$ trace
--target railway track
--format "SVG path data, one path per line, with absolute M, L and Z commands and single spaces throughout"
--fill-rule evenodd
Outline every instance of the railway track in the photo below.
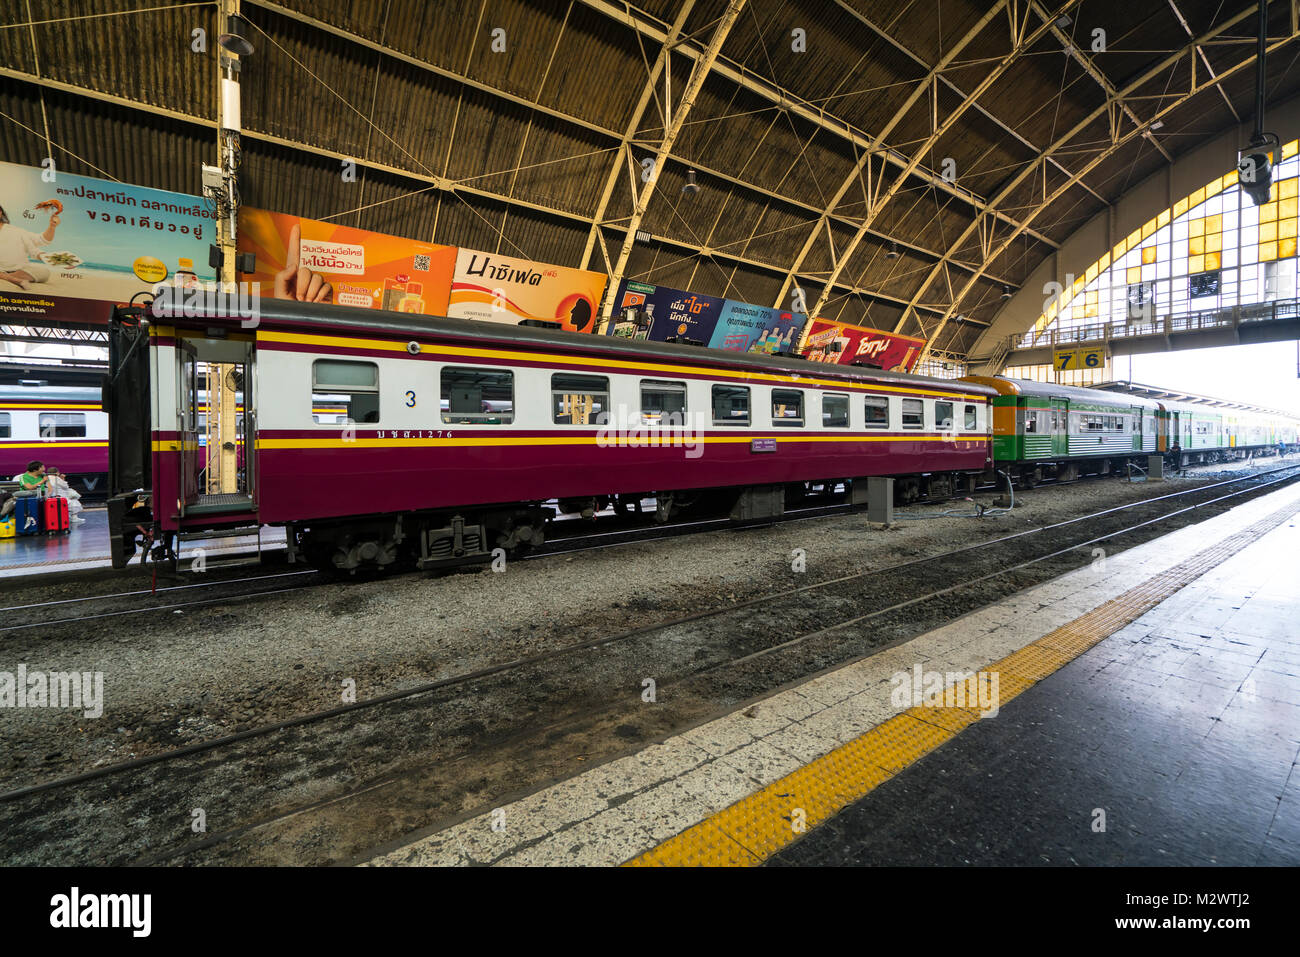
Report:
M 349 762 L 374 765 L 359 787 L 343 783 L 318 800 L 277 802 L 272 781 L 239 797 L 243 804 L 229 826 L 203 839 L 150 842 L 151 853 L 125 859 L 161 863 L 229 847 L 280 821 L 406 781 L 422 768 L 403 768 L 391 752 L 405 722 L 433 728 L 464 709 L 497 721 L 478 734 L 534 751 L 537 737 L 600 722 L 612 706 L 608 691 L 647 671 L 640 661 L 654 644 L 690 647 L 693 653 L 659 687 L 701 705 L 675 717 L 686 720 L 708 712 L 709 702 L 741 700 L 832 665 L 876 651 L 908 632 L 931 627 L 929 606 L 943 619 L 945 602 L 966 610 L 1033 584 L 1024 576 L 1035 568 L 1041 581 L 1069 568 L 1075 552 L 1184 517 L 1253 496 L 1300 477 L 1299 464 L 1110 508 L 923 557 L 807 585 L 609 635 L 573 642 L 553 649 L 383 695 L 62 778 L 35 783 L 0 794 L 0 820 L 8 819 L 0 847 L 17 840 L 68 834 L 68 807 L 98 806 L 116 796 L 204 790 L 203 780 L 257 769 L 285 759 L 318 785 L 337 764 L 339 748 L 362 752 Z M 552 713 L 550 722 L 531 736 L 491 709 L 505 687 L 521 698 L 516 712 L 522 722 L 535 712 Z M 422 762 L 445 760 L 450 767 L 476 750 L 475 733 L 447 733 Z M 572 700 L 558 707 L 549 694 L 573 680 Z M 606 689 L 605 699 L 594 704 L 578 691 L 593 684 Z M 874 638 L 844 638 L 868 622 Z M 362 727 L 373 729 L 360 746 L 354 739 Z
M 337 583 L 341 580 L 312 569 L 235 578 L 225 578 L 122 592 L 0 607 L 0 635 L 41 627 L 82 623 L 104 619 L 157 612 L 179 613 L 210 605 L 286 594 L 300 589 Z M 649 543 L 708 531 L 736 527 L 729 519 L 721 518 L 594 532 L 569 533 L 547 541 L 543 547 L 511 561 L 536 561 L 575 553 Z M 1298 463 L 1172 493 L 1121 506 L 1122 510 L 1150 502 L 1194 494 L 1200 491 L 1254 480 L 1260 477 L 1300 468 Z M 832 503 L 787 511 L 780 522 L 797 522 L 854 511 L 854 507 L 843 503 Z M 95 602 L 121 604 L 106 610 L 67 615 L 58 614 L 61 610 L 90 608 Z M 200 590 L 210 594 L 184 601 L 168 600 L 182 592 L 191 593 Z M 14 621 L 25 613 L 28 620 Z M 261 587 L 262 583 L 273 583 L 275 587 Z M 989 543 L 1003 540 L 995 537 Z M 1107 514 L 1108 510 L 1092 514 Z

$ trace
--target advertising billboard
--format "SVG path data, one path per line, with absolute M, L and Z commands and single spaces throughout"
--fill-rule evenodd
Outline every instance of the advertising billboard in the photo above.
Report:
M 927 340 L 885 332 L 880 330 L 817 318 L 813 320 L 802 355 L 813 361 L 850 365 L 857 363 L 891 371 L 910 372 L 916 364 Z
M 732 351 L 764 353 L 789 352 L 796 346 L 807 316 L 787 310 L 750 304 L 727 299 L 709 344 L 713 348 Z
M 807 317 L 789 311 L 624 279 L 620 284 L 610 333 L 655 341 L 688 340 L 714 348 L 730 351 L 772 353 L 792 350 Z M 624 311 L 630 308 L 642 313 L 640 325 L 626 320 Z
M 255 254 L 256 272 L 244 278 L 257 283 L 261 296 L 439 316 L 446 315 L 456 257 L 456 247 L 433 244 L 254 208 L 244 208 L 240 213 L 237 245 L 239 252 Z
M 206 204 L 199 197 L 38 168 L 0 162 L 0 315 L 9 321 L 38 325 L 47 322 L 107 323 L 109 308 L 180 274 L 183 281 L 214 280 L 215 272 L 207 265 L 209 245 L 215 241 L 216 229 Z
M 460 248 L 456 258 L 447 316 L 518 325 L 521 320 L 537 320 L 560 323 L 563 329 L 583 333 L 595 332 L 598 312 L 608 279 L 605 274 Z

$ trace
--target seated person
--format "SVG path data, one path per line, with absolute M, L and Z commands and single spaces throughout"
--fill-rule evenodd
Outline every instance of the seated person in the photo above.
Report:
M 26 491 L 44 491 L 48 489 L 49 485 L 44 466 L 40 460 L 33 460 L 28 464 L 26 472 L 22 473 L 17 479 L 20 484 L 20 489 Z

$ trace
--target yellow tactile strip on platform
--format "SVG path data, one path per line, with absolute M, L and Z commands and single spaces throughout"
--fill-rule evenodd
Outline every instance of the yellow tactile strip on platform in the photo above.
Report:
M 745 866 L 760 863 L 980 719 L 980 711 L 969 705 L 980 700 L 976 682 L 998 674 L 998 707 L 1127 625 L 1297 513 L 1291 504 L 1129 590 L 982 669 L 979 675 L 945 688 L 944 697 L 907 710 L 627 862 L 628 866 Z

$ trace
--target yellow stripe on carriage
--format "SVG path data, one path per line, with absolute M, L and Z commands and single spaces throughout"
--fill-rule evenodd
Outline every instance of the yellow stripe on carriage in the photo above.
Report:
M 101 404 L 36 403 L 0 403 L 0 409 L 11 410 L 72 411 L 101 411 Z

